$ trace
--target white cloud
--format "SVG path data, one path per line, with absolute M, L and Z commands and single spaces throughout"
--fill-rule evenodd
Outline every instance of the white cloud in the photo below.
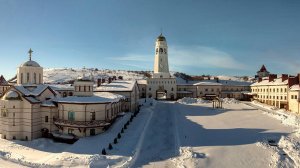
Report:
M 114 60 L 123 61 L 132 61 L 145 62 L 149 62 L 153 60 L 154 58 L 154 56 L 148 55 L 144 55 L 132 54 L 128 54 L 122 57 L 115 57 L 111 58 Z
M 227 53 L 216 49 L 214 48 L 201 46 L 191 47 L 181 47 L 175 46 L 169 48 L 169 61 L 171 65 L 183 66 L 204 67 L 218 68 L 227 69 L 246 69 L 246 65 L 234 59 L 234 57 Z
M 170 67 L 173 67 L 172 70 L 177 71 L 186 67 L 212 68 L 229 69 L 234 69 L 239 70 L 246 69 L 246 65 L 234 59 L 234 57 L 227 53 L 210 47 L 201 46 L 189 47 L 174 46 L 169 48 L 169 63 Z M 121 62 L 119 64 L 125 65 L 129 65 L 133 67 L 143 67 L 143 69 L 152 67 L 154 59 L 154 53 L 149 55 L 135 54 L 127 54 L 122 57 L 114 57 L 110 59 L 119 61 Z

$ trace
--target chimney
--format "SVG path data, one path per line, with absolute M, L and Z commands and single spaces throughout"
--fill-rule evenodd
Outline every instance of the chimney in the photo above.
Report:
M 101 86 L 102 80 L 103 79 L 98 78 L 97 81 L 97 87 Z
M 277 75 L 275 74 L 270 74 L 269 77 L 269 82 L 274 81 L 274 79 L 278 78 L 277 77 Z
M 288 77 L 288 74 L 282 74 L 282 82 L 288 79 L 289 75 Z
M 258 83 L 262 82 L 262 78 L 260 76 L 258 79 Z
M 295 77 L 289 77 L 288 80 L 288 87 L 290 87 L 296 84 L 299 84 L 299 80 L 300 74 L 299 74 Z

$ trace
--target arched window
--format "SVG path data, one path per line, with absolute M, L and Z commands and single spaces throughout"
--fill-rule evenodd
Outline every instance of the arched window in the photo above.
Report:
M 41 74 L 39 74 L 39 84 L 41 84 L 42 83 Z
M 167 49 L 165 47 L 164 49 L 164 53 L 166 54 L 167 53 Z
M 163 48 L 160 48 L 159 51 L 161 53 L 163 53 Z
M 81 86 L 79 86 L 79 93 L 81 90 Z
M 20 82 L 22 85 L 23 81 L 23 73 L 21 73 L 21 82 Z
M 30 75 L 31 74 L 27 73 L 27 83 L 29 83 Z
M 34 84 L 36 84 L 37 83 L 36 78 L 36 73 L 34 73 Z
M 174 91 L 174 88 L 171 88 L 171 91 Z
M 158 48 L 156 48 L 156 54 L 158 52 Z

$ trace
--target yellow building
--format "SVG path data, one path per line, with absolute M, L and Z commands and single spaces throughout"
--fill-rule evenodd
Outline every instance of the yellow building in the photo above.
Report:
M 272 74 L 267 78 L 261 79 L 261 78 L 255 83 L 251 85 L 251 91 L 254 96 L 253 98 L 258 101 L 270 105 L 274 106 L 278 108 L 287 108 L 288 106 L 288 98 L 287 100 L 288 95 L 288 91 L 289 87 L 288 82 L 288 75 L 284 74 L 281 77 L 277 78 L 277 75 Z

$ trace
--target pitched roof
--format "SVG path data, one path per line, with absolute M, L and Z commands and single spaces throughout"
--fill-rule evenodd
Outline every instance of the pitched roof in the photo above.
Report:
M 24 95 L 27 96 L 38 96 L 48 88 L 48 86 L 46 85 L 15 85 L 14 87 Z
M 8 83 L 3 76 L 2 74 L 0 77 L 0 85 L 7 85 Z
M 103 91 L 107 92 L 122 91 L 129 92 L 127 91 L 132 91 L 136 83 L 136 80 L 115 80 L 117 81 L 113 81 L 110 83 L 105 83 L 101 84 L 98 88 L 97 86 L 94 91 L 98 91 L 103 92 Z
M 107 92 L 97 92 L 92 96 L 85 97 L 75 96 L 71 96 L 59 98 L 57 98 L 53 100 L 54 102 L 63 103 L 72 103 L 77 104 L 77 103 L 81 104 L 82 103 L 86 104 L 95 103 L 103 103 L 118 102 L 120 99 L 124 99 L 125 97 L 121 95 Z
M 259 71 L 257 72 L 268 72 L 264 64 L 263 64 Z

